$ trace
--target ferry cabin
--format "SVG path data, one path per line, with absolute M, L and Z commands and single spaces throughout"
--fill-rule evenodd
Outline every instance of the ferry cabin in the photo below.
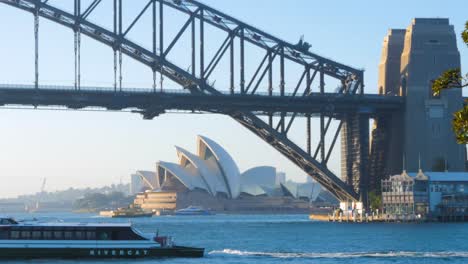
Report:
M 86 223 L 49 223 L 29 222 L 19 223 L 10 218 L 0 218 L 0 259 L 25 258 L 131 258 L 154 257 L 202 257 L 204 249 L 173 245 L 166 237 L 147 237 L 127 223 L 120 224 Z
M 0 220 L 0 257 L 8 257 L 15 252 L 22 252 L 27 257 L 29 253 L 33 257 L 37 254 L 37 250 L 47 251 L 49 255 L 43 257 L 60 257 L 61 254 L 70 254 L 79 257 L 143 257 L 152 255 L 155 248 L 161 249 L 161 245 L 151 238 L 147 238 L 132 228 L 130 224 L 65 224 L 61 223 L 45 224 L 38 223 L 24 224 L 19 224 L 12 219 L 5 218 Z

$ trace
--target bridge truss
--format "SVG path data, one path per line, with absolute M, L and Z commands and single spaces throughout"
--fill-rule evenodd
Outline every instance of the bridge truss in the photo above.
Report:
M 0 0 L 0 2 L 34 14 L 35 54 L 35 91 L 42 90 L 39 84 L 39 17 L 44 18 L 69 28 L 74 31 L 75 55 L 75 75 L 74 96 L 81 91 L 81 36 L 85 35 L 110 47 L 114 52 L 114 95 L 122 94 L 122 56 L 127 56 L 149 67 L 153 74 L 153 92 L 164 92 L 166 78 L 198 97 L 219 100 L 225 96 L 244 97 L 247 104 L 261 94 L 266 97 L 283 99 L 284 107 L 264 109 L 260 112 L 244 107 L 212 107 L 206 111 L 228 115 L 275 148 L 342 201 L 365 201 L 367 190 L 368 123 L 369 113 L 361 112 L 355 108 L 340 112 L 336 112 L 333 104 L 317 104 L 306 99 L 323 98 L 330 93 L 330 87 L 325 81 L 338 84 L 331 92 L 344 97 L 364 96 L 363 71 L 344 65 L 310 52 L 310 45 L 302 40 L 296 44 L 291 44 L 199 2 L 194 0 L 147 0 L 130 21 L 125 20 L 126 9 L 122 0 L 114 0 L 108 13 L 112 13 L 113 21 L 111 28 L 100 26 L 90 19 L 105 1 L 93 0 L 87 5 L 83 5 L 84 0 L 74 0 L 72 13 L 53 5 L 54 0 Z M 326 167 L 339 135 L 342 131 L 342 149 L 344 165 L 344 182 Z M 139 22 L 148 15 L 151 23 L 147 24 L 147 31 L 152 37 L 151 45 L 144 46 L 130 40 L 129 36 Z M 305 118 L 307 134 L 303 149 L 288 136 L 293 125 L 297 124 L 298 117 Z M 146 119 L 151 119 L 162 113 L 161 104 L 147 103 L 140 111 Z M 319 131 L 320 139 L 318 145 L 313 147 L 311 137 L 312 131 L 311 118 L 317 116 L 320 120 Z M 167 12 L 175 13 L 179 19 L 184 19 L 179 30 L 168 33 L 174 26 L 166 21 Z M 226 77 L 227 83 L 221 85 L 223 90 L 215 88 L 216 74 Z M 216 37 L 220 37 L 219 46 L 212 49 L 207 48 Z M 336 131 L 332 131 L 330 124 L 333 118 L 339 120 Z M 301 101 L 310 103 L 310 107 L 303 103 L 300 111 L 292 102 Z M 332 142 L 326 142 L 326 133 L 331 134 Z M 187 47 L 176 51 L 181 43 Z M 177 57 L 183 57 L 183 62 L 177 62 Z M 256 54 L 261 59 L 255 60 L 252 54 Z M 284 103 L 284 99 L 291 100 L 290 104 Z M 205 41 L 209 33 L 210 42 Z M 77 105 L 73 109 L 87 106 Z M 181 50 L 188 53 L 181 56 Z M 27 100 L 20 104 L 28 104 Z M 184 67 L 189 63 L 189 68 Z

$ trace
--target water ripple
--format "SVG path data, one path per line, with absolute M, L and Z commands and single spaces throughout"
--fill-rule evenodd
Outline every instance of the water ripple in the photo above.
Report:
M 225 249 L 221 250 L 215 250 L 208 253 L 210 255 L 232 255 L 252 257 L 260 257 L 283 258 L 302 258 L 325 259 L 361 258 L 468 258 L 468 252 L 422 252 L 400 251 L 374 252 L 337 252 L 323 253 L 289 252 L 266 252 L 246 251 L 231 249 Z

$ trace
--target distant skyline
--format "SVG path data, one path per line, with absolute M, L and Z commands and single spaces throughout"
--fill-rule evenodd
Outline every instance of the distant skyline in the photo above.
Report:
M 47 192 L 72 187 L 97 187 L 129 180 L 130 174 L 137 170 L 154 170 L 156 161 L 160 160 L 175 161 L 175 145 L 190 149 L 197 149 L 192 139 L 197 135 L 204 135 L 216 141 L 229 151 L 242 171 L 254 166 L 269 165 L 286 172 L 288 178 L 304 182 L 306 174 L 272 148 L 229 117 L 218 115 L 174 114 L 163 115 L 151 121 L 143 121 L 140 115 L 125 113 L 0 109 L 0 197 L 8 197 L 39 191 L 43 177 L 47 178 Z M 394 1 L 386 5 L 378 1 L 333 2 L 298 0 L 286 2 L 277 0 L 240 0 L 232 1 L 200 0 L 204 3 L 289 42 L 296 43 L 302 34 L 312 45 L 311 51 L 344 64 L 365 69 L 365 91 L 372 93 L 377 93 L 377 75 L 383 39 L 389 28 L 406 28 L 414 17 L 447 17 L 455 28 L 463 67 L 468 60 L 468 49 L 459 36 L 467 19 L 464 0 L 454 0 L 449 4 L 434 0 Z M 0 3 L 0 32 L 3 40 L 0 44 L 0 83 L 17 83 L 32 84 L 34 77 L 34 48 L 32 15 Z M 73 84 L 73 33 L 68 29 L 41 19 L 40 38 L 40 82 L 46 84 Z M 112 50 L 88 38 L 83 37 L 82 64 L 82 85 L 112 86 L 113 78 L 112 70 L 113 64 Z M 151 71 L 126 57 L 124 63 L 124 86 L 150 87 L 152 83 Z M 331 170 L 340 175 L 339 143 L 329 165 Z M 64 5 L 63 0 L 49 0 L 50 4 Z M 108 21 L 112 14 L 103 12 L 102 19 Z M 130 37 L 137 40 L 143 32 L 138 31 Z M 302 140 L 302 130 L 293 136 Z

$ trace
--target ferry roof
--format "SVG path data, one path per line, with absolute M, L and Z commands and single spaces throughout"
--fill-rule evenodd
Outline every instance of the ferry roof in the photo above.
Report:
M 62 222 L 51 222 L 29 221 L 18 221 L 17 220 L 18 224 L 14 226 L 28 226 L 49 227 L 55 227 L 53 226 L 62 227 L 130 227 L 133 225 L 130 223 L 84 223 Z

